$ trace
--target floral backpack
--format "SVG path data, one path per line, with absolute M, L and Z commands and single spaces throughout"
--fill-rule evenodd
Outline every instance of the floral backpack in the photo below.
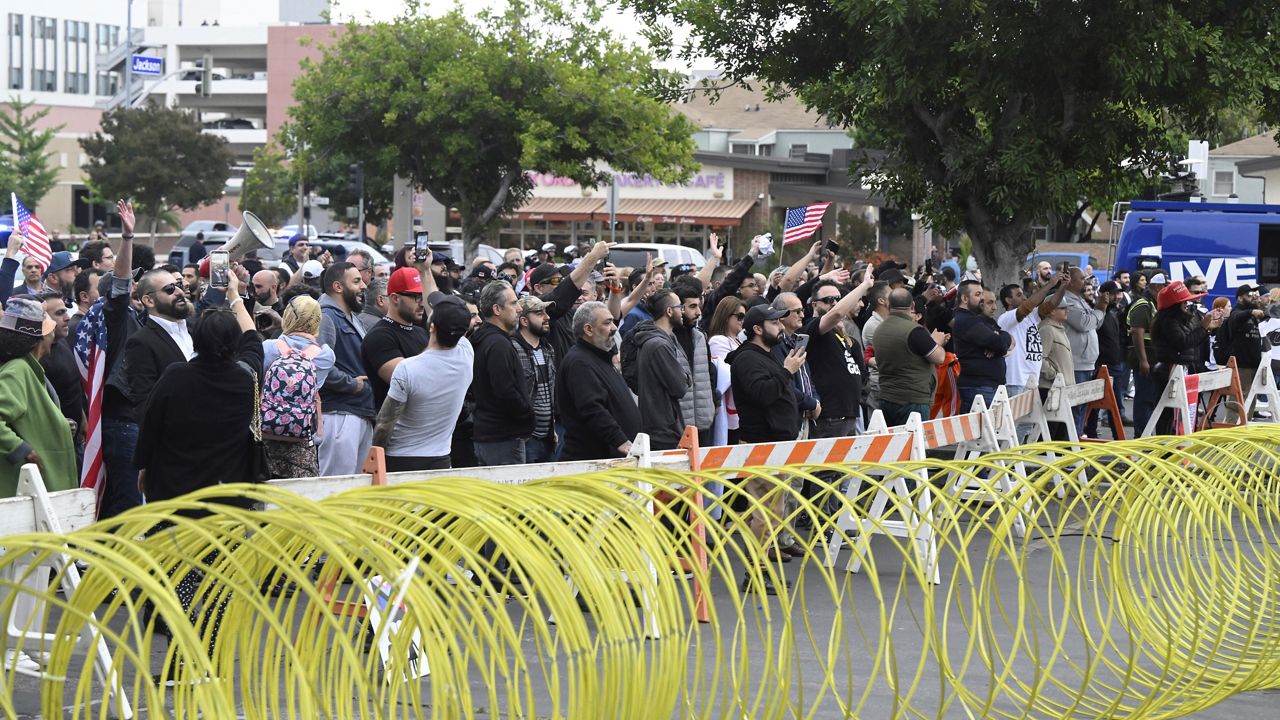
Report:
M 267 368 L 263 378 L 261 390 L 261 419 L 263 436 L 272 439 L 283 440 L 310 441 L 319 430 L 320 417 L 317 372 L 314 360 L 322 348 L 313 344 L 300 351 L 294 349 L 282 338 L 276 342 L 280 355 Z

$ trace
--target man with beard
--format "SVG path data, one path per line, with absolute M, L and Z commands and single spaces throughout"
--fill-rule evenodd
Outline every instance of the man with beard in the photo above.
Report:
M 573 331 L 577 340 L 564 357 L 558 370 L 555 387 L 555 402 L 566 432 L 561 461 L 599 459 L 623 457 L 630 451 L 632 441 L 640 430 L 640 417 L 638 408 L 627 385 L 613 365 L 614 348 L 618 329 L 614 316 L 602 302 L 585 302 L 573 315 Z
M 474 359 L 472 390 L 475 398 L 473 440 L 477 458 L 481 465 L 513 465 L 526 463 L 526 447 L 535 425 L 528 389 L 522 377 L 519 357 L 509 338 L 518 326 L 520 309 L 514 290 L 503 281 L 492 281 L 482 289 L 478 305 L 483 324 L 473 333 Z
M 534 413 L 534 430 L 526 446 L 526 463 L 552 462 L 556 446 L 554 425 L 555 409 L 553 399 L 556 374 L 556 353 L 548 338 L 551 332 L 550 313 L 555 306 L 529 294 L 519 299 L 518 331 L 510 338 L 517 351 Z
M 681 352 L 676 343 L 673 332 L 675 324 L 681 322 L 681 304 L 675 293 L 668 289 L 663 289 L 654 294 L 647 302 L 649 313 L 654 319 L 639 323 L 634 330 L 637 370 L 635 377 L 642 431 L 650 435 L 651 447 L 656 450 L 674 449 L 679 443 L 685 424 L 681 409 L 681 400 L 690 389 L 691 381 L 688 373 L 683 370 L 678 356 Z
M 860 302 L 875 282 L 870 264 L 859 285 L 842 298 L 840 287 L 831 281 L 819 281 L 812 292 L 813 317 L 804 325 L 802 332 L 809 336 L 807 363 L 816 392 L 822 403 L 821 414 L 815 414 L 812 438 L 846 437 L 853 435 L 860 415 L 863 379 L 857 355 L 861 353 L 857 340 L 847 333 L 842 320 L 854 314 Z
M 195 353 L 187 322 L 195 310 L 188 299 L 181 278 L 161 268 L 144 273 L 139 281 L 137 291 L 147 315 L 138 331 L 129 336 L 124 349 L 124 370 L 134 417 L 139 417 L 158 378 L 169 365 L 190 360 Z
M 1192 292 L 1182 281 L 1173 281 L 1158 293 L 1156 300 L 1157 313 L 1152 324 L 1152 341 L 1155 363 L 1150 372 L 1153 383 L 1163 393 L 1174 365 L 1182 365 L 1188 373 L 1195 373 L 1200 349 L 1209 335 L 1222 324 L 1225 314 L 1217 310 L 1199 316 L 1193 303 L 1204 295 Z M 1175 414 L 1167 409 L 1157 421 L 1156 434 L 1171 434 Z
M 189 263 L 182 268 L 182 278 L 189 301 L 198 300 L 203 292 L 204 286 L 199 273 L 199 265 L 195 263 Z
M 975 397 L 981 395 L 989 406 L 997 387 L 1006 381 L 1005 356 L 1013 345 L 1012 335 L 1000 329 L 994 317 L 996 308 L 993 294 L 988 305 L 987 292 L 979 281 L 966 280 L 960 284 L 957 294 L 959 305 L 955 313 L 953 323 L 954 331 L 953 335 L 954 351 L 961 368 L 957 382 L 961 412 L 969 412 Z
M 775 309 L 767 305 L 757 305 L 746 313 L 743 326 L 748 340 L 726 357 L 731 369 L 731 383 L 739 417 L 739 438 L 744 444 L 796 440 L 800 429 L 800 418 L 792 386 L 792 376 L 804 366 L 806 356 L 803 349 L 793 350 L 781 364 L 770 352 L 780 342 L 783 329 L 781 321 L 788 311 Z M 748 525 L 759 544 L 762 556 L 780 557 L 774 525 L 780 518 L 785 492 L 773 492 L 766 505 L 763 501 L 774 487 L 774 482 L 754 476 L 745 481 L 743 491 L 759 501 L 748 516 Z M 742 591 L 776 594 L 776 588 L 768 572 L 760 584 L 753 579 L 761 573 L 748 570 Z
M 426 274 L 425 268 L 418 269 L 406 267 L 396 270 L 389 279 L 387 289 L 387 314 L 368 331 L 363 340 L 361 348 L 364 369 L 373 387 L 375 408 L 381 408 L 388 391 L 395 367 L 405 359 L 419 354 L 426 348 L 429 338 L 421 323 L 425 315 L 424 289 L 422 275 Z
M 278 297 L 278 275 L 272 270 L 260 270 L 252 276 L 253 293 L 258 307 L 270 309 L 278 314 L 282 313 L 283 309 Z
M 571 269 L 567 266 L 558 268 L 552 263 L 541 264 L 531 272 L 529 279 L 529 292 L 550 305 L 548 309 L 552 330 L 549 340 L 556 351 L 558 357 L 563 357 L 574 342 L 571 325 L 569 318 L 589 286 L 594 292 L 595 284 L 592 277 L 595 267 L 609 255 L 609 244 L 602 241 L 595 244 L 576 266 Z M 620 308 L 620 297 L 608 299 L 611 307 Z M 613 266 L 605 266 L 607 271 Z
M 325 293 L 320 299 L 321 313 L 320 342 L 334 350 L 335 362 L 320 391 L 323 425 L 323 431 L 318 450 L 320 474 L 324 476 L 353 474 L 359 471 L 372 443 L 373 421 L 375 417 L 372 388 L 367 382 L 361 352 L 364 330 L 354 319 L 360 310 L 364 285 L 358 269 L 346 262 L 334 262 L 323 272 L 322 285 Z
M 714 364 L 711 360 L 706 336 L 698 328 L 702 314 L 703 285 L 701 280 L 693 276 L 684 276 L 672 283 L 672 289 L 681 302 L 681 313 L 673 331 L 681 352 L 677 354 L 682 369 L 690 378 L 690 388 L 680 400 L 682 414 L 687 425 L 692 425 L 698 429 L 700 446 L 712 446 L 711 428 L 715 418 L 716 402 L 715 392 L 717 384 Z

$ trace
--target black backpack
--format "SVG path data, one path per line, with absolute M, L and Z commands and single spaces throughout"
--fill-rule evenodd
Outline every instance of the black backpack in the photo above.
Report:
M 1230 331 L 1230 317 L 1219 326 L 1214 335 L 1213 354 L 1214 361 L 1218 365 L 1224 367 L 1232 355 L 1231 348 L 1232 343 Z
M 623 338 L 619 349 L 620 355 L 621 372 L 624 380 L 633 393 L 639 395 L 638 370 L 638 344 L 635 339 L 637 334 L 633 328 L 631 332 L 627 333 Z

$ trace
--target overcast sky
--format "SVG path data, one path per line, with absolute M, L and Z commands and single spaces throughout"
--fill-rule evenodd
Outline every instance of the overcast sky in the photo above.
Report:
M 344 22 L 353 18 L 359 21 L 369 18 L 373 20 L 390 20 L 402 13 L 405 5 L 404 0 L 332 0 L 332 19 L 336 22 Z M 602 23 L 617 36 L 638 45 L 646 45 L 640 31 L 642 23 L 631 11 L 620 9 L 617 4 L 609 3 L 606 8 Z M 442 15 L 454 7 L 453 0 L 422 0 L 421 6 L 433 15 Z M 461 4 L 468 13 L 474 13 L 489 7 L 506 5 L 500 0 L 461 0 Z M 683 61 L 674 61 L 662 65 L 677 70 L 688 70 L 692 67 Z M 713 66 L 709 60 L 693 63 L 692 68 L 703 70 Z

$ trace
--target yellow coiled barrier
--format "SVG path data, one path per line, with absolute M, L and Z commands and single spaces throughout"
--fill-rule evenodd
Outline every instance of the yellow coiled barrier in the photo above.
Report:
M 148 505 L 80 532 L 0 537 L 0 615 L 31 636 L 22 646 L 44 664 L 40 679 L 9 671 L 0 676 L 0 713 L 63 717 L 118 717 L 122 698 L 147 717 L 264 718 L 538 717 L 571 718 L 993 717 L 1012 718 L 1176 717 L 1195 712 L 1236 693 L 1280 685 L 1279 428 L 1251 427 L 1075 448 L 1044 443 L 970 460 L 935 460 L 889 465 L 807 465 L 698 473 L 627 469 L 506 486 L 462 478 L 359 489 L 315 503 L 267 486 L 226 486 L 179 501 Z M 787 565 L 769 561 L 747 526 L 754 515 L 772 537 L 791 527 L 809 554 Z M 650 506 L 703 480 L 726 481 L 726 493 L 700 510 L 684 500 Z M 384 579 L 383 605 L 404 607 L 394 631 L 357 609 L 376 601 L 375 577 Z M 708 567 L 688 575 L 677 569 L 695 543 L 691 517 L 705 527 Z M 88 565 L 81 584 L 69 597 L 59 591 L 61 555 Z M 93 669 L 90 641 L 101 638 L 111 658 L 110 695 Z M 763 505 L 737 488 L 753 477 L 772 487 Z M 205 501 L 230 495 L 267 506 L 256 511 Z M 697 600 L 709 588 L 710 623 L 697 622 Z M 779 493 L 787 499 L 779 516 L 765 510 Z M 5 654 L 19 644 L 8 632 L 0 640 Z M 842 548 L 828 563 L 828 535 Z M 848 572 L 852 547 L 864 564 Z M 757 592 L 769 581 L 777 596 Z

